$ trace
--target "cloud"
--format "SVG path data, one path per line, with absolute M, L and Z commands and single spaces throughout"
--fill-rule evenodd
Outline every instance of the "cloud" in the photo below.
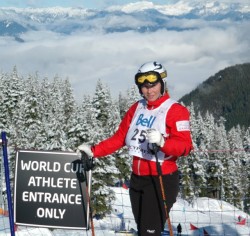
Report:
M 134 82 L 134 76 L 137 70 L 142 63 L 153 60 L 159 61 L 167 68 L 169 77 L 168 82 L 170 93 L 173 98 L 178 99 L 195 88 L 199 84 L 225 67 L 250 61 L 250 37 L 248 31 L 250 25 L 249 21 L 241 24 L 242 25 L 230 23 L 225 27 L 221 27 L 204 25 L 203 27 L 185 31 L 176 31 L 160 30 L 155 32 L 143 33 L 137 33 L 132 31 L 120 33 L 105 34 L 101 32 L 79 33 L 67 36 L 45 31 L 29 32 L 23 35 L 24 43 L 18 43 L 12 40 L 4 38 L 0 38 L 0 71 L 5 72 L 10 72 L 15 64 L 19 72 L 23 75 L 33 74 L 37 71 L 41 78 L 46 77 L 52 79 L 56 75 L 63 79 L 68 77 L 74 89 L 76 99 L 80 101 L 84 94 L 93 94 L 95 89 L 97 80 L 100 79 L 110 88 L 112 96 L 117 99 L 119 92 L 124 92 L 132 86 Z M 205 23 L 199 22 L 200 25 Z

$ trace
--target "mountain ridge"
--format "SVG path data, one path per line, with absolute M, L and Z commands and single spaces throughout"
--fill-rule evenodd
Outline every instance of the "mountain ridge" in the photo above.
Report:
M 162 29 L 179 31 L 190 30 L 202 27 L 196 20 L 200 20 L 210 22 L 214 25 L 217 24 L 220 28 L 222 23 L 227 25 L 230 21 L 235 22 L 250 21 L 250 4 L 240 4 L 238 3 L 232 4 L 214 1 L 204 3 L 186 2 L 181 1 L 175 4 L 163 5 L 156 5 L 151 2 L 144 1 L 120 6 L 112 6 L 102 10 L 82 8 L 68 8 L 60 7 L 38 8 L 27 8 L 5 7 L 0 8 L 0 36 L 21 37 L 22 34 L 28 31 L 48 30 L 54 32 L 64 34 L 71 34 L 75 32 L 99 31 L 100 29 L 107 33 L 120 32 L 124 32 L 132 30 L 140 33 L 157 31 Z M 188 26 L 182 22 L 188 20 L 194 20 L 192 27 Z M 61 25 L 67 24 L 66 31 Z M 121 27 L 121 22 L 125 25 Z
M 250 126 L 250 82 L 250 61 L 249 63 L 237 64 L 233 66 L 228 67 L 218 72 L 214 75 L 210 77 L 202 83 L 195 89 L 181 98 L 180 97 L 179 101 L 184 103 L 187 107 L 193 104 L 195 112 L 200 112 L 203 117 L 207 111 L 214 116 L 215 120 L 219 120 L 221 116 L 226 119 L 225 125 L 227 130 L 238 125 L 246 127 L 246 128 Z

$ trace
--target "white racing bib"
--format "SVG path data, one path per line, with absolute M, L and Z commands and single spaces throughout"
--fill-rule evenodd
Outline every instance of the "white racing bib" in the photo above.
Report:
M 129 154 L 135 156 L 149 160 L 156 161 L 155 156 L 152 152 L 149 145 L 148 141 L 146 139 L 146 131 L 149 129 L 156 129 L 161 132 L 164 137 L 167 137 L 166 130 L 166 118 L 168 111 L 173 104 L 176 103 L 173 99 L 168 99 L 164 102 L 157 108 L 152 110 L 147 110 L 146 100 L 144 99 L 139 101 L 138 105 L 129 128 L 126 138 L 126 144 L 129 149 Z M 165 154 L 159 150 L 158 155 L 158 159 L 161 163 L 164 161 Z

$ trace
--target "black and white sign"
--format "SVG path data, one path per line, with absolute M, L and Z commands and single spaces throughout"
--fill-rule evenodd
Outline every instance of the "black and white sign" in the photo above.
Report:
M 88 200 L 90 196 L 91 176 L 91 172 L 88 172 L 88 176 L 86 177 L 80 160 L 76 153 L 66 152 L 52 152 L 40 151 L 18 150 L 16 156 L 16 160 L 14 190 L 14 220 L 17 225 L 21 225 L 45 227 L 59 228 L 78 229 L 89 229 L 89 207 Z

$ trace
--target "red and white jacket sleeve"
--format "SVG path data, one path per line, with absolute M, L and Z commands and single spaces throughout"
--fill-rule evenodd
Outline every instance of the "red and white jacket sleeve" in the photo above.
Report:
M 186 107 L 185 107 L 178 103 L 174 103 L 176 104 L 173 104 L 168 113 L 166 119 L 166 129 L 168 135 L 170 135 L 166 138 L 165 143 L 161 150 L 163 152 L 168 156 L 175 156 L 173 157 L 185 156 L 189 154 L 193 147 L 192 148 L 192 143 L 190 129 L 190 116 L 189 112 Z

